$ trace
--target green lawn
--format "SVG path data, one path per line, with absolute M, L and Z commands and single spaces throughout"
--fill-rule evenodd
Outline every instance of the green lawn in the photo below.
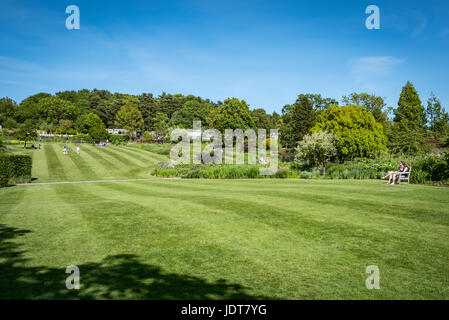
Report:
M 137 181 L 16 186 L 0 189 L 0 298 L 107 298 L 192 299 L 242 298 L 247 299 L 449 299 L 449 188 L 409 185 L 391 186 L 379 181 L 323 180 L 156 180 Z M 143 150 L 124 147 L 106 149 L 82 145 L 81 155 L 62 156 L 62 145 L 51 144 L 33 152 L 35 182 L 77 180 L 136 178 L 149 177 L 153 166 L 165 157 Z M 81 273 L 81 289 L 69 291 L 65 286 L 65 267 L 77 264 Z M 365 286 L 367 265 L 377 265 L 380 269 L 380 290 L 368 290 Z
M 76 181 L 126 179 L 149 178 L 154 167 L 161 161 L 167 161 L 167 156 L 162 155 L 138 148 L 127 146 L 96 147 L 89 144 L 74 144 L 50 143 L 44 145 L 42 149 L 34 150 L 29 149 L 25 150 L 20 146 L 15 146 L 12 153 L 25 153 L 30 154 L 33 158 L 33 169 L 32 174 L 35 182 Z M 68 155 L 64 155 L 62 151 L 64 144 L 68 146 L 70 151 Z M 80 146 L 80 155 L 76 151 L 76 146 Z

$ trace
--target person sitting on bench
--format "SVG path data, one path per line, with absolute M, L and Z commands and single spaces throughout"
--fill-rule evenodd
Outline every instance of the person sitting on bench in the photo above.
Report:
M 402 170 L 399 170 L 397 174 L 395 175 L 393 184 L 399 184 L 401 179 L 407 179 L 407 176 L 403 173 L 408 173 L 410 172 L 410 168 L 408 164 L 405 162 L 401 162 L 402 168 Z
M 389 180 L 387 184 L 396 184 L 396 181 L 399 176 L 402 172 L 408 172 L 409 169 L 406 163 L 402 161 L 401 160 L 398 171 L 390 171 L 385 177 L 381 178 L 384 179 L 384 180 L 388 178 L 388 180 Z

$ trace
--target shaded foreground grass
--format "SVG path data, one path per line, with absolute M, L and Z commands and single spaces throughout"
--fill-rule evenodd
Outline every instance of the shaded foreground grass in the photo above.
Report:
M 111 182 L 96 184 L 18 186 L 0 189 L 0 298 L 88 298 L 209 299 L 253 299 L 262 298 L 279 299 L 449 299 L 449 247 L 449 189 L 408 185 L 388 186 L 377 181 L 296 180 L 160 180 L 156 181 Z M 81 273 L 81 288 L 78 292 L 65 289 L 65 268 L 70 265 L 78 265 Z M 381 290 L 367 290 L 365 285 L 367 265 L 378 265 L 381 273 Z

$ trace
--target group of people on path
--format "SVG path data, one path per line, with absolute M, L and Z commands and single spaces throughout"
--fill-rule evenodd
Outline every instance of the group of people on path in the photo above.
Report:
M 401 161 L 399 167 L 398 171 L 392 171 L 388 172 L 388 174 L 381 179 L 385 179 L 384 180 L 388 179 L 388 183 L 386 184 L 398 184 L 399 182 L 399 178 L 405 173 L 411 172 L 410 171 L 410 166 L 405 162 Z
M 68 155 L 69 153 L 69 149 L 68 147 L 64 145 L 63 149 L 63 153 L 64 155 Z M 77 145 L 76 150 L 77 154 L 80 154 L 80 147 L 78 146 Z
M 92 142 L 92 144 L 93 146 L 108 147 L 110 146 L 110 143 L 109 139 L 107 139 L 106 142 Z M 119 142 L 117 140 L 115 143 L 115 146 L 119 146 Z M 112 141 L 111 143 L 114 144 Z

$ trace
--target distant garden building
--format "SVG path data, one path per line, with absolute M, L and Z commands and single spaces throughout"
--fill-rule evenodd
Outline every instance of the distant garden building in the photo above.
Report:
M 111 129 L 107 129 L 108 133 L 114 135 L 125 135 L 127 134 L 127 130 L 126 129 L 122 129 L 112 128 Z

